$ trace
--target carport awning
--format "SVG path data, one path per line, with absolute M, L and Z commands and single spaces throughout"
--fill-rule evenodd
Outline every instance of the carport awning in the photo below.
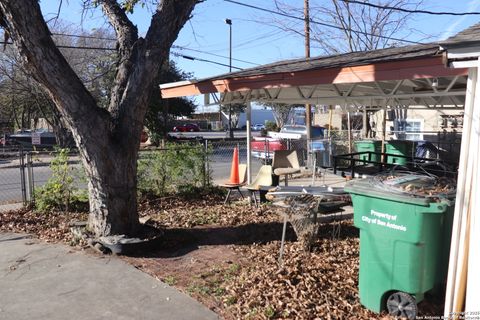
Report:
M 439 44 L 429 44 L 377 50 L 366 52 L 357 52 L 317 58 L 283 61 L 205 79 L 164 84 L 160 86 L 162 97 L 167 98 L 205 94 L 221 93 L 217 103 L 243 103 L 247 101 L 261 101 L 265 102 L 331 104 L 347 103 L 353 105 L 394 105 L 463 106 L 466 84 L 467 68 L 452 69 L 446 66 L 445 52 L 441 50 Z

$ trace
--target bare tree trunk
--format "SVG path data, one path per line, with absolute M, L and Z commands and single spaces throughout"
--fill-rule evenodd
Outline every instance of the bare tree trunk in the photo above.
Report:
M 125 154 L 123 150 L 119 150 L 116 148 L 112 148 L 104 152 L 100 150 L 92 156 L 98 158 L 94 160 L 95 166 L 90 165 L 87 169 L 87 174 L 89 178 L 88 188 L 89 192 L 90 208 L 90 212 L 88 224 L 90 230 L 98 235 L 121 234 L 134 235 L 138 229 L 139 223 L 137 209 L 137 202 L 136 173 L 137 159 L 136 152 L 130 152 Z

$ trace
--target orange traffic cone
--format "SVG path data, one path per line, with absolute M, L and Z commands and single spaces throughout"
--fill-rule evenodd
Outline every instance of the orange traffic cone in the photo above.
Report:
M 240 183 L 239 178 L 239 156 L 238 149 L 236 146 L 234 149 L 233 155 L 231 168 L 231 172 L 229 184 L 238 184 Z

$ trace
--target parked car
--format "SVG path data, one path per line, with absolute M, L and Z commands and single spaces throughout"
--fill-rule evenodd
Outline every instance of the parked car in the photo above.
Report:
M 265 129 L 265 125 L 263 124 L 254 124 L 256 125 L 252 125 L 251 128 L 254 131 L 259 131 L 263 129 Z
M 190 123 L 189 123 L 173 127 L 173 132 L 196 132 L 200 131 L 200 128 L 198 126 L 198 125 Z
M 257 158 L 266 163 L 270 162 L 273 156 L 273 152 L 279 150 L 287 150 L 287 140 L 291 140 L 295 141 L 304 140 L 305 143 L 299 142 L 301 143 L 295 142 L 295 149 L 307 149 L 306 136 L 306 126 L 302 125 L 286 125 L 278 132 L 269 132 L 269 137 L 254 137 L 251 143 L 252 157 Z M 312 132 L 311 139 L 324 139 L 324 127 L 312 126 Z
M 25 147 L 31 147 L 34 143 L 32 138 L 35 137 L 38 139 L 36 145 L 43 147 L 51 147 L 56 145 L 56 138 L 54 133 L 49 131 L 45 129 L 39 129 L 33 130 L 27 129 L 25 130 L 20 130 L 15 133 L 5 137 L 5 144 L 17 145 L 21 145 Z
M 307 130 L 305 125 L 286 125 L 281 128 L 280 132 L 276 133 L 272 133 L 271 136 L 275 138 L 292 139 L 306 139 L 307 135 Z M 324 137 L 324 128 L 319 126 L 311 126 L 311 139 L 320 139 Z
M 260 159 L 262 162 L 269 163 L 272 158 L 273 152 L 279 150 L 287 150 L 287 140 L 283 139 L 272 138 L 266 137 L 253 137 L 253 141 L 251 143 L 251 153 L 252 157 Z

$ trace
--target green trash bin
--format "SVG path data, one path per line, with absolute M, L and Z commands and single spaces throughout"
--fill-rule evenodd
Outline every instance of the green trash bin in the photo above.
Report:
M 404 140 L 391 140 L 385 142 L 385 153 L 395 155 L 399 155 L 408 157 L 412 157 L 414 149 L 414 144 L 412 141 Z M 407 158 L 391 156 L 387 156 L 387 163 L 391 164 L 406 165 L 408 161 Z
M 360 255 L 359 288 L 360 302 L 370 310 L 377 312 L 387 309 L 391 314 L 416 318 L 416 304 L 423 299 L 424 293 L 433 289 L 440 289 L 446 281 L 454 208 L 452 200 L 442 200 L 424 197 L 416 197 L 379 187 L 374 178 L 351 181 L 344 189 L 351 194 L 354 210 L 354 225 L 360 229 Z M 402 310 L 396 310 L 400 304 Z M 414 313 L 413 317 L 408 312 Z
M 375 140 L 363 140 L 361 141 L 357 141 L 354 143 L 356 151 L 359 152 L 370 152 L 381 153 L 381 141 Z M 370 160 L 371 161 L 380 162 L 380 156 L 376 154 L 372 154 Z M 359 156 L 360 159 L 368 161 L 369 160 L 369 156 L 368 154 L 364 154 Z

